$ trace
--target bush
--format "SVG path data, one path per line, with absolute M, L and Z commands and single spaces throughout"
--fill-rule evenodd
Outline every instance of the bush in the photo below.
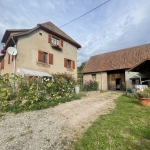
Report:
M 86 91 L 94 91 L 98 90 L 98 82 L 95 80 L 91 81 L 93 80 L 88 80 L 90 81 L 85 82 L 83 86 L 83 90 Z
M 10 76 L 7 74 L 3 76 L 0 77 L 0 110 L 2 111 L 6 111 L 19 112 L 27 110 L 36 110 L 55 106 L 59 104 L 59 103 L 63 103 L 67 101 L 70 101 L 75 99 L 79 99 L 80 97 L 79 95 L 75 95 L 74 93 L 75 79 L 70 75 L 66 73 L 61 74 L 57 73 L 58 74 L 53 74 L 53 78 L 48 77 L 44 77 L 40 79 L 36 77 L 28 78 L 23 78 L 20 76 L 14 75 Z M 13 90 L 14 85 L 15 87 L 15 91 Z

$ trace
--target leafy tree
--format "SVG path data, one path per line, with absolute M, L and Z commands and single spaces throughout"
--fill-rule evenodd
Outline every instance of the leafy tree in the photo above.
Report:
M 84 67 L 86 64 L 86 62 L 82 62 L 82 63 L 78 68 L 78 78 L 83 78 L 83 74 L 82 71 Z

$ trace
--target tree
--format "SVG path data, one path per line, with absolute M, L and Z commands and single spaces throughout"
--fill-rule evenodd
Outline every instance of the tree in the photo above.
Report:
M 83 78 L 83 74 L 82 71 L 84 67 L 85 66 L 87 61 L 86 62 L 82 62 L 82 63 L 78 68 L 78 78 Z

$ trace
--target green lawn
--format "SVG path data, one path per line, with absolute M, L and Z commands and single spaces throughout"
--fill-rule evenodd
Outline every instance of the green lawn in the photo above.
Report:
M 150 107 L 147 107 L 139 105 L 138 100 L 133 98 L 129 98 L 124 96 L 122 96 L 116 100 L 117 107 L 116 108 L 111 114 L 104 115 L 99 118 L 85 133 L 76 143 L 75 146 L 75 150 L 150 150 Z

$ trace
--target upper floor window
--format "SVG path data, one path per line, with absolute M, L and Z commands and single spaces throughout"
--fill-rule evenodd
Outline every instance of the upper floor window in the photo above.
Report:
M 38 53 L 38 62 L 50 64 L 53 64 L 53 54 L 52 54 L 39 50 Z
M 58 45 L 62 47 L 63 47 L 63 40 L 57 37 L 50 34 L 48 34 L 48 43 L 52 44 L 53 45 Z
M 52 44 L 56 45 L 60 45 L 60 40 L 52 36 Z

